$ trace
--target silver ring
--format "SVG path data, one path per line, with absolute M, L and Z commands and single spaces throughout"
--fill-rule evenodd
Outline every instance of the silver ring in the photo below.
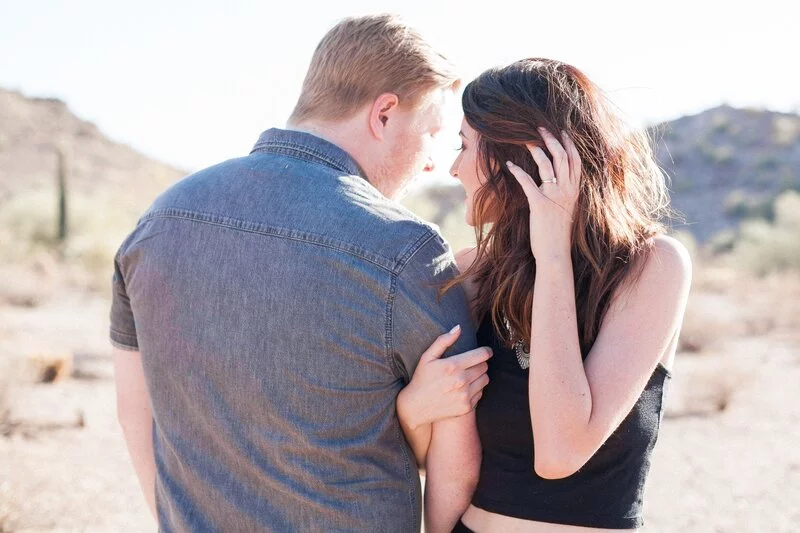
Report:
M 556 184 L 557 183 L 557 179 L 555 178 L 548 180 L 541 180 L 542 184 L 547 183 L 552 183 Z

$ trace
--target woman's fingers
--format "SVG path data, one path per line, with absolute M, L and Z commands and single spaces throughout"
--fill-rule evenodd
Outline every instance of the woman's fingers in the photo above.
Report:
M 539 146 L 528 145 L 528 148 L 539 170 L 540 177 L 543 184 L 551 183 L 555 183 L 556 176 L 553 165 L 543 150 Z
M 465 372 L 465 379 L 466 383 L 471 384 L 477 379 L 486 373 L 488 369 L 488 365 L 484 362 L 469 368 Z
M 557 138 L 544 127 L 539 127 L 537 130 L 544 140 L 545 144 L 553 159 L 553 165 L 555 172 L 555 177 L 559 180 L 565 180 L 569 178 L 570 174 L 570 162 L 566 151 Z
M 460 325 L 457 325 L 448 332 L 442 335 L 440 335 L 422 355 L 420 359 L 420 363 L 425 362 L 429 362 L 433 360 L 441 358 L 445 351 L 456 342 L 460 335 L 461 331 Z
M 510 161 L 507 161 L 506 164 L 508 169 L 522 187 L 523 191 L 530 202 L 535 201 L 538 196 L 542 194 L 542 193 L 536 185 L 532 177 L 521 168 Z
M 453 372 L 459 372 L 484 362 L 492 357 L 492 350 L 487 347 L 473 349 L 473 350 L 449 357 L 447 360 L 448 363 L 453 365 Z
M 469 387 L 469 396 L 473 397 L 477 394 L 482 393 L 483 390 L 489 382 L 489 377 L 485 374 L 484 374 L 471 383 Z
M 470 406 L 472 411 L 476 407 L 483 394 L 482 390 L 477 393 L 471 397 Z
M 580 178 L 582 169 L 582 162 L 577 148 L 570 136 L 563 130 L 561 134 L 562 141 L 567 152 L 568 156 L 570 171 L 570 175 L 571 179 L 577 182 Z

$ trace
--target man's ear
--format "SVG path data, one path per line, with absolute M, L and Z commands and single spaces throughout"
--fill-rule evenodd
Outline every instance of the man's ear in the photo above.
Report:
M 384 93 L 376 98 L 370 110 L 369 119 L 369 125 L 370 131 L 375 138 L 380 140 L 384 139 L 385 130 L 389 121 L 394 117 L 399 105 L 399 99 L 397 95 L 392 93 Z

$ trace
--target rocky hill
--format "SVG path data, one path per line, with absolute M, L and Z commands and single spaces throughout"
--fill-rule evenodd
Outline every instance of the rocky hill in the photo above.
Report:
M 800 115 L 720 106 L 701 113 L 656 125 L 649 129 L 659 163 L 669 177 L 672 204 L 680 217 L 672 223 L 673 229 L 691 232 L 698 241 L 704 242 L 723 231 L 734 230 L 743 218 L 771 218 L 774 198 L 788 189 L 800 190 Z M 458 208 L 464 199 L 460 188 L 444 186 L 418 193 L 405 201 L 408 205 L 435 204 L 437 208 L 427 205 L 425 211 L 434 222 L 444 227 L 449 208 Z
M 701 242 L 724 230 L 733 228 L 745 217 L 769 217 L 773 198 L 786 189 L 800 189 L 800 115 L 722 106 L 654 126 L 650 131 L 655 143 L 658 160 L 671 179 L 673 205 L 683 216 L 686 222 L 675 222 L 675 228 L 691 231 Z M 19 192 L 53 187 L 56 171 L 58 146 L 65 146 L 72 153 L 71 191 L 90 196 L 103 191 L 115 191 L 114 196 L 130 208 L 144 208 L 154 194 L 186 173 L 148 158 L 127 146 L 108 139 L 96 126 L 73 115 L 64 102 L 53 99 L 29 98 L 17 92 L 0 89 L 0 209 L 4 200 Z M 463 194 L 460 188 L 443 186 L 426 189 L 406 201 L 407 205 L 421 200 L 427 205 L 425 214 L 441 225 L 452 218 L 452 210 L 462 208 Z
M 688 229 L 702 242 L 722 230 L 734 227 L 742 218 L 751 217 L 771 218 L 772 201 L 776 195 L 788 189 L 800 190 L 800 115 L 720 106 L 701 113 L 661 124 L 651 129 L 652 136 L 656 141 L 656 152 L 660 164 L 672 179 L 671 185 L 673 205 L 685 217 L 686 225 L 676 224 L 676 228 Z
M 129 205 L 140 205 L 157 190 L 183 176 L 185 172 L 149 158 L 127 146 L 110 140 L 94 124 L 77 118 L 62 101 L 55 99 L 29 98 L 18 92 L 0 89 L 0 206 L 12 195 L 35 190 L 53 187 L 57 169 L 57 153 L 60 146 L 67 150 L 71 163 L 70 192 L 90 196 L 101 191 L 117 190 Z

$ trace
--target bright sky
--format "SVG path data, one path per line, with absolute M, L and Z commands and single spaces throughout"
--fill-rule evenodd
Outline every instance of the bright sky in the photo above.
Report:
M 31 96 L 52 96 L 64 99 L 78 116 L 96 123 L 109 136 L 168 163 L 192 170 L 247 153 L 263 129 L 284 124 L 293 106 L 313 49 L 326 30 L 343 16 L 386 11 L 401 13 L 460 65 L 467 80 L 486 68 L 530 56 L 548 56 L 575 64 L 596 81 L 634 123 L 642 125 L 693 113 L 722 103 L 787 111 L 800 111 L 800 71 L 797 67 L 797 2 L 773 0 L 742 4 L 712 0 L 624 1 L 541 1 L 463 1 L 409 0 L 401 3 L 376 0 L 291 1 L 119 0 L 0 0 L 0 86 L 20 90 Z M 460 115 L 455 107 L 451 120 L 452 135 L 445 137 L 437 172 L 445 172 L 458 142 L 455 136 Z

